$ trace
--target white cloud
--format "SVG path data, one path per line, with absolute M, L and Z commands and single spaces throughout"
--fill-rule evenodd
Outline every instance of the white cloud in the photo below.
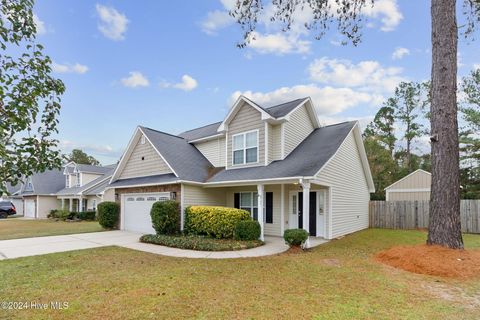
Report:
M 172 83 L 164 81 L 160 83 L 160 86 L 164 88 L 174 88 L 179 89 L 185 91 L 191 91 L 197 87 L 198 86 L 198 82 L 192 77 L 187 74 L 186 74 L 182 76 L 181 81 L 181 82 L 176 83 Z
M 215 10 L 216 11 L 209 12 L 205 20 L 201 22 L 202 31 L 210 35 L 214 35 L 217 34 L 218 30 L 222 29 L 234 23 L 233 18 L 229 15 L 227 11 Z
M 141 72 L 135 71 L 131 71 L 133 72 L 130 72 L 128 77 L 124 78 L 121 79 L 121 82 L 124 86 L 132 88 L 139 87 L 145 87 L 149 86 L 149 81 Z
M 129 21 L 125 15 L 118 12 L 115 8 L 111 7 L 104 6 L 96 3 L 96 10 L 101 20 L 98 26 L 99 31 L 101 31 L 104 36 L 112 40 L 117 41 L 125 39 L 124 33 L 126 32 Z
M 366 16 L 371 18 L 380 19 L 382 24 L 380 30 L 387 32 L 395 30 L 403 18 L 403 16 L 399 8 L 396 0 L 375 0 L 373 8 L 372 4 L 367 2 L 366 6 L 363 8 L 363 12 Z
M 53 62 L 52 65 L 52 70 L 57 73 L 73 73 L 82 74 L 86 73 L 89 69 L 86 65 L 78 64 L 80 63 L 70 64 L 60 64 Z
M 476 64 L 474 64 L 473 67 L 475 69 L 480 69 L 480 63 Z
M 44 22 L 35 14 L 33 14 L 33 21 L 36 27 L 36 30 L 38 35 L 42 35 L 48 32 L 47 31 L 47 30 Z
M 306 54 L 310 52 L 311 42 L 306 40 L 301 40 L 297 34 L 291 33 L 291 34 L 280 32 L 272 34 L 267 34 L 263 35 L 257 32 L 253 32 L 251 35 L 251 40 L 248 44 L 248 47 L 253 49 L 258 52 L 262 54 L 269 54 L 271 53 L 279 55 L 293 53 Z
M 383 96 L 356 91 L 350 88 L 335 88 L 328 86 L 324 87 L 320 87 L 314 84 L 307 85 L 298 85 L 291 87 L 283 87 L 273 91 L 267 92 L 237 91 L 232 94 L 229 101 L 229 105 L 233 105 L 233 103 L 240 95 L 244 95 L 263 106 L 268 106 L 281 103 L 299 98 L 311 97 L 315 106 L 316 110 L 319 115 L 332 115 L 337 114 L 343 111 L 361 104 L 378 105 L 384 100 Z
M 401 59 L 405 56 L 410 54 L 410 50 L 406 48 L 402 47 L 397 47 L 392 54 L 392 58 L 393 60 L 397 60 Z
M 329 59 L 327 56 L 313 61 L 308 67 L 308 71 L 311 79 L 316 82 L 345 87 L 356 87 L 363 91 L 370 91 L 393 92 L 398 83 L 405 80 L 400 74 L 404 71 L 401 68 L 393 67 L 386 68 L 381 66 L 379 62 L 375 61 L 362 61 L 356 64 L 353 63 L 349 60 Z
M 109 145 L 86 144 L 78 143 L 73 141 L 67 140 L 61 140 L 59 146 L 62 152 L 66 154 L 70 152 L 74 149 L 80 149 L 88 154 L 92 154 L 95 158 L 95 156 L 103 156 L 115 159 L 119 159 L 123 152 L 123 150 L 114 148 Z

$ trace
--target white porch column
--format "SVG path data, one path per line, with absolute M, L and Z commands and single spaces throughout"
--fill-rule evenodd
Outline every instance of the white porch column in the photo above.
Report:
M 302 181 L 301 186 L 302 184 L 303 200 L 303 208 L 302 217 L 303 229 L 307 231 L 309 234 L 309 219 L 310 199 L 310 186 L 311 188 L 310 182 L 306 181 Z M 309 248 L 309 240 L 308 238 L 305 244 L 305 247 Z
M 281 213 L 280 220 L 280 227 L 281 237 L 283 237 L 285 228 L 285 185 L 283 184 L 281 184 L 281 200 L 280 209 Z
M 264 242 L 264 185 L 260 184 L 257 185 L 258 201 L 257 207 L 258 215 L 258 221 L 261 227 L 261 231 L 260 240 Z
M 65 200 L 63 197 L 61 200 L 61 209 L 64 210 L 65 208 Z
M 72 212 L 73 210 L 73 198 L 69 198 L 69 211 Z

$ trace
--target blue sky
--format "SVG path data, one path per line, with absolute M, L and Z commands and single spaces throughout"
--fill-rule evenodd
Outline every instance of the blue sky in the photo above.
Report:
M 312 96 L 321 122 L 325 124 L 358 118 L 363 125 L 370 119 L 398 82 L 404 80 L 427 80 L 430 73 L 430 15 L 429 1 L 376 0 L 375 7 L 364 12 L 367 19 L 362 43 L 357 47 L 339 45 L 340 39 L 333 29 L 320 41 L 314 39 L 314 32 L 307 32 L 300 23 L 308 19 L 308 13 L 301 13 L 297 19 L 298 23 L 290 33 L 283 33 L 264 18 L 259 24 L 257 40 L 243 50 L 235 46 L 242 36 L 240 28 L 228 16 L 227 11 L 233 0 L 186 1 L 76 1 L 42 0 L 35 5 L 39 34 L 38 38 L 54 62 L 55 75 L 65 82 L 67 89 L 62 101 L 59 141 L 65 153 L 74 148 L 81 148 L 105 164 L 116 162 L 138 124 L 174 134 L 223 119 L 232 103 L 239 94 L 245 94 L 261 105 L 266 106 L 305 96 Z M 478 53 L 479 41 L 467 43 L 461 39 L 460 47 L 459 74 L 463 75 L 480 63 Z

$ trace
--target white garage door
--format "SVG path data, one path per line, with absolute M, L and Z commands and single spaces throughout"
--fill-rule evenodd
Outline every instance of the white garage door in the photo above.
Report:
M 125 194 L 123 197 L 123 230 L 149 234 L 155 234 L 155 231 L 152 226 L 150 211 L 154 202 L 159 201 L 165 201 L 170 199 L 170 192 L 162 192 L 164 193 L 146 194 Z
M 25 211 L 24 216 L 27 217 L 31 218 L 35 218 L 36 206 L 36 201 L 33 199 L 25 199 Z

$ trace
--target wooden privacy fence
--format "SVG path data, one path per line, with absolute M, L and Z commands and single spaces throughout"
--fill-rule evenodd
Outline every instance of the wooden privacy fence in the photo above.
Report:
M 369 210 L 369 222 L 371 228 L 409 229 L 427 228 L 429 219 L 429 201 L 370 201 Z M 461 200 L 460 211 L 462 231 L 468 233 L 480 233 L 480 200 Z

